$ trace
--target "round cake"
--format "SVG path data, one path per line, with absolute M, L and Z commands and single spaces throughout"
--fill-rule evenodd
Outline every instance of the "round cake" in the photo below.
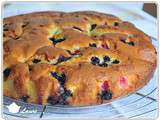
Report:
M 131 23 L 124 21 L 113 15 L 91 11 L 69 12 L 71 13 L 46 11 L 48 12 L 41 12 L 25 14 L 4 18 L 3 23 L 3 76 L 4 80 L 3 85 L 4 96 L 5 96 L 24 101 L 30 103 L 59 105 L 82 106 L 95 105 L 109 102 L 126 95 L 133 93 L 147 84 L 152 77 L 156 67 L 156 51 L 153 45 L 152 45 L 150 37 L 137 28 Z

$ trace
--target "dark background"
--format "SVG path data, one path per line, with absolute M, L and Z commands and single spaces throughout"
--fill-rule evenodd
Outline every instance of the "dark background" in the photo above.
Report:
M 157 4 L 153 3 L 144 3 L 143 8 L 144 11 L 157 18 Z

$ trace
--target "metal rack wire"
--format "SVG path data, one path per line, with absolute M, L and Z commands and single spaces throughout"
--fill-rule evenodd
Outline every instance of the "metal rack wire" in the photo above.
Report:
M 158 114 L 158 103 L 157 98 L 158 88 L 155 83 L 158 81 L 158 75 L 157 71 L 156 71 L 153 78 L 152 79 L 145 87 L 138 91 L 123 98 L 113 101 L 113 102 L 95 106 L 79 107 L 68 107 L 56 106 L 44 105 L 29 104 L 16 100 L 6 97 L 4 97 L 4 104 L 3 108 L 4 117 L 13 118 L 66 118 L 64 117 L 71 118 L 83 117 L 86 118 L 97 118 L 101 117 L 110 118 L 118 118 L 122 117 L 133 118 L 143 117 L 148 115 L 149 117 L 156 118 Z M 6 107 L 7 106 L 11 104 L 12 102 L 16 102 L 22 109 L 26 107 L 32 109 L 37 109 L 37 113 L 31 114 L 26 114 L 18 113 L 14 114 L 10 113 Z M 158 48 L 158 42 L 155 38 L 151 37 L 152 38 L 152 42 L 155 47 Z M 142 92 L 145 91 L 148 90 L 147 92 Z M 152 86 L 150 85 L 153 84 Z

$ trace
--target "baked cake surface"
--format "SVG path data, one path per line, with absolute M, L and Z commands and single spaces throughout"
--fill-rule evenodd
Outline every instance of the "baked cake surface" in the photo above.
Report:
M 20 99 L 28 103 L 45 104 L 51 104 L 53 105 L 58 104 L 76 106 L 94 105 L 109 102 L 115 99 L 132 93 L 146 85 L 153 75 L 156 65 L 156 51 L 150 40 L 150 37 L 138 29 L 132 24 L 112 15 L 91 11 L 86 11 L 66 13 L 62 12 L 46 12 L 41 12 L 26 14 L 5 18 L 3 19 L 3 59 L 4 95 L 16 99 Z

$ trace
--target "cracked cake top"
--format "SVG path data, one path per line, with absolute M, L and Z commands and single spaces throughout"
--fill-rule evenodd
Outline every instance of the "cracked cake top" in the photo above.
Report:
M 39 12 L 20 15 L 4 18 L 3 23 L 3 46 L 4 90 L 4 95 L 17 99 L 21 99 L 28 103 L 49 104 L 58 104 L 78 106 L 93 105 L 112 101 L 116 98 L 132 93 L 145 85 L 149 81 L 153 74 L 156 67 L 156 51 L 150 40 L 150 37 L 137 28 L 130 22 L 123 21 L 119 18 L 112 15 L 91 11 L 72 12 L 68 13 L 62 12 L 55 12 L 49 11 L 47 12 Z

